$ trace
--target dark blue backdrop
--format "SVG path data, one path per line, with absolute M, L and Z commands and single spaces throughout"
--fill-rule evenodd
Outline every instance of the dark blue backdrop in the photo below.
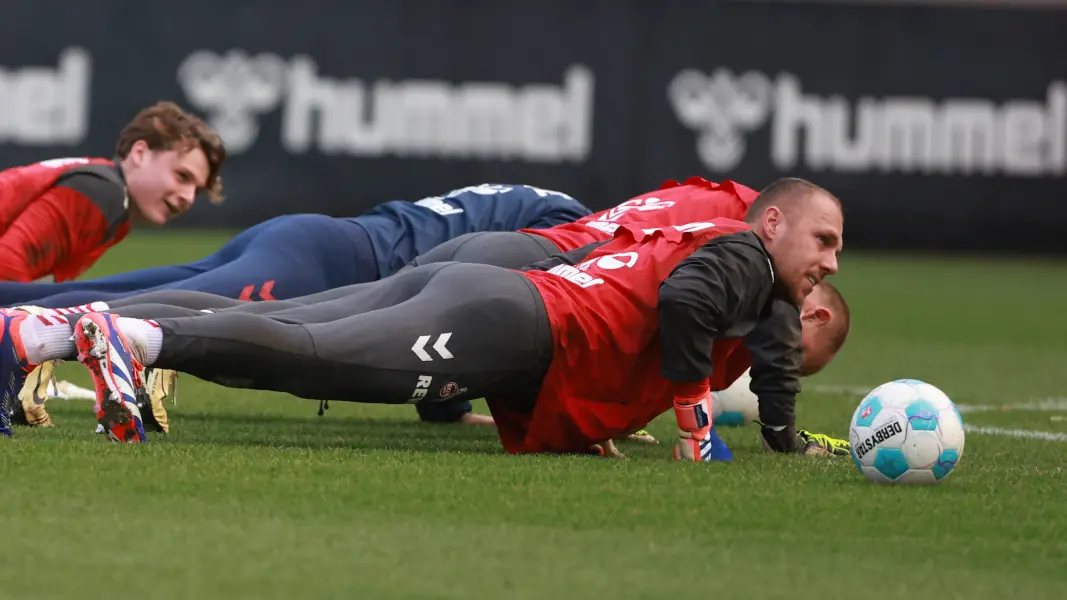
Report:
M 782 175 L 806 176 L 836 192 L 846 204 L 848 246 L 917 249 L 1065 251 L 1067 136 L 1067 12 L 788 3 L 609 0 L 425 0 L 182 2 L 112 0 L 74 4 L 57 0 L 7 2 L 0 24 L 0 166 L 68 155 L 108 155 L 118 130 L 141 106 L 168 98 L 211 118 L 231 147 L 232 159 L 224 172 L 229 199 L 223 207 L 198 206 L 182 224 L 244 226 L 285 212 L 359 213 L 380 200 L 417 198 L 486 181 L 526 183 L 565 191 L 599 209 L 678 177 L 733 178 L 757 188 Z

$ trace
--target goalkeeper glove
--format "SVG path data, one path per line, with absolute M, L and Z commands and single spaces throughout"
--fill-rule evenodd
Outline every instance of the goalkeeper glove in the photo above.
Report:
M 797 437 L 798 446 L 802 449 L 801 453 L 815 455 L 824 455 L 847 456 L 851 455 L 851 444 L 846 440 L 833 438 L 824 434 L 813 433 L 805 430 L 798 430 Z
M 679 438 L 675 444 L 674 455 L 675 460 L 694 461 L 720 461 L 727 462 L 732 460 L 732 454 L 728 447 L 714 430 L 711 418 L 711 393 L 706 391 L 697 396 L 676 397 L 674 401 L 674 409 L 679 429 L 678 432 Z

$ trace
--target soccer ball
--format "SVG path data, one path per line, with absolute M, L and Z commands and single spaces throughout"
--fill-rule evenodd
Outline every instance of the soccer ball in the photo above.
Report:
M 747 369 L 732 385 L 725 390 L 713 392 L 712 408 L 712 423 L 717 427 L 721 426 L 732 427 L 746 425 L 758 420 L 758 400 L 756 395 L 750 391 L 749 386 L 751 379 L 750 374 Z
M 878 483 L 933 484 L 944 480 L 956 467 L 963 455 L 965 436 L 962 419 L 954 403 L 939 389 L 927 383 L 912 379 L 901 379 L 881 385 L 873 390 L 861 401 L 852 418 L 849 437 L 852 457 L 858 469 L 869 480 Z

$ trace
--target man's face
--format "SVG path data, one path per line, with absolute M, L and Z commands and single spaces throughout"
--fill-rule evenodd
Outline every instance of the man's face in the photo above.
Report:
M 187 212 L 193 205 L 197 191 L 205 186 L 209 173 L 209 165 L 206 155 L 199 147 L 152 151 L 145 143 L 138 141 L 122 164 L 130 195 L 136 210 L 143 219 L 155 225 L 163 225 L 169 220 Z
M 799 306 L 823 278 L 838 271 L 837 256 L 842 246 L 843 216 L 837 203 L 823 192 L 812 192 L 807 199 L 798 201 L 788 215 L 774 207 L 768 208 L 764 213 L 763 220 L 765 245 L 774 259 L 779 279 L 787 290 L 790 300 Z

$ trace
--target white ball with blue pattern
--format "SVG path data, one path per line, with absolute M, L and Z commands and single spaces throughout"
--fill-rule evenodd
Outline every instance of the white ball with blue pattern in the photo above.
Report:
M 759 413 L 758 398 L 749 388 L 751 381 L 750 371 L 746 370 L 730 387 L 725 390 L 713 392 L 712 409 L 713 424 L 717 427 L 736 427 L 751 424 L 759 419 Z
M 915 379 L 901 379 L 884 384 L 874 389 L 863 399 L 853 415 L 849 435 L 852 457 L 858 469 L 868 480 L 878 483 L 917 484 L 933 484 L 941 482 L 955 469 L 963 455 L 965 436 L 962 418 L 954 403 L 937 387 Z

